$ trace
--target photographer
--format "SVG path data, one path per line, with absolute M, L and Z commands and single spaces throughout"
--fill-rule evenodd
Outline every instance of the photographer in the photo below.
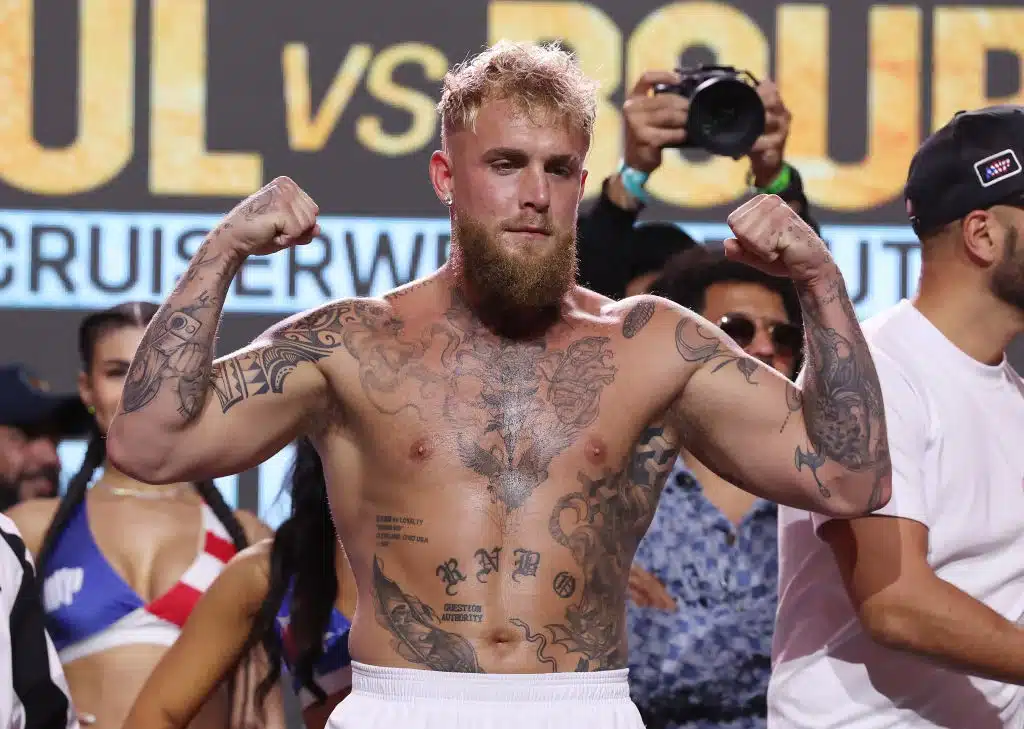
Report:
M 623 159 L 618 172 L 604 180 L 600 196 L 589 212 L 580 216 L 578 226 L 579 282 L 615 300 L 637 291 L 638 285 L 652 278 L 673 254 L 691 246 L 693 240 L 680 230 L 677 237 L 662 227 L 657 236 L 660 244 L 657 251 L 639 251 L 643 244 L 634 233 L 634 226 L 646 202 L 645 184 L 650 175 L 660 166 L 664 147 L 682 144 L 687 138 L 686 124 L 691 101 L 678 93 L 653 93 L 659 84 L 679 84 L 683 79 L 677 72 L 649 71 L 641 77 L 624 103 L 625 134 Z M 777 87 L 767 79 L 755 87 L 765 109 L 764 131 L 747 154 L 751 166 L 748 180 L 754 190 L 779 195 L 817 231 L 819 226 L 812 220 L 800 177 L 796 170 L 784 162 L 784 151 L 790 128 L 791 113 L 785 108 Z

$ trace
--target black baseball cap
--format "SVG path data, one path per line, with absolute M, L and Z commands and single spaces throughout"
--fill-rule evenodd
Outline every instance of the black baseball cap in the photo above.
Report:
M 0 425 L 29 429 L 45 427 L 63 438 L 86 434 L 90 425 L 91 417 L 78 395 L 53 393 L 46 382 L 36 377 L 22 364 L 0 365 Z
M 1024 159 L 1024 105 L 998 105 L 977 110 L 958 112 L 952 120 L 925 140 L 911 161 L 905 192 L 906 209 L 915 232 L 919 235 L 933 231 L 976 210 L 983 210 L 998 204 L 1024 206 L 1024 171 L 1020 162 Z

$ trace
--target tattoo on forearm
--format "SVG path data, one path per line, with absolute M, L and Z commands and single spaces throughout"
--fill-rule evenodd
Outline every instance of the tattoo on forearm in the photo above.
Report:
M 754 376 L 757 371 L 757 363 L 743 354 L 739 354 L 725 346 L 715 334 L 693 319 L 684 317 L 677 325 L 675 339 L 677 350 L 686 361 L 704 364 L 714 363 L 712 372 L 716 373 L 730 365 L 735 365 L 748 383 L 756 386 Z
M 515 558 L 514 570 L 510 578 L 515 582 L 520 582 L 520 577 L 536 577 L 537 571 L 540 561 L 540 554 L 537 552 L 520 548 L 516 548 L 513 553 Z
M 626 653 L 624 605 L 630 565 L 638 543 L 653 517 L 661 489 L 678 453 L 678 444 L 669 440 L 667 430 L 659 424 L 646 430 L 624 467 L 618 472 L 607 472 L 597 480 L 584 473 L 579 474 L 581 489 L 558 500 L 549 518 L 549 532 L 556 542 L 569 550 L 579 569 L 581 588 L 577 593 L 576 577 L 564 572 L 556 576 L 553 587 L 560 597 L 579 596 L 566 610 L 564 623 L 545 625 L 550 642 L 577 656 L 576 671 L 613 669 L 625 665 Z
M 122 398 L 122 409 L 126 414 L 139 411 L 151 403 L 166 385 L 173 394 L 177 412 L 187 421 L 194 419 L 203 408 L 210 372 L 215 330 L 219 315 L 209 316 L 220 308 L 230 280 L 230 274 L 221 255 L 211 253 L 205 245 L 199 249 L 186 272 L 179 281 L 170 301 L 161 308 L 148 326 L 126 378 Z M 196 294 L 189 304 L 175 306 L 170 303 L 185 290 L 212 271 L 212 277 L 208 285 Z
M 830 461 L 850 471 L 871 474 L 873 483 L 867 505 L 868 511 L 877 508 L 881 503 L 884 477 L 890 467 L 883 399 L 871 354 L 857 322 L 856 314 L 845 290 L 840 274 L 836 273 L 824 295 L 815 295 L 802 289 L 799 293 L 805 316 L 807 368 L 802 397 L 803 412 L 810 448 L 796 448 L 795 461 L 797 470 L 807 467 L 814 476 L 823 497 L 830 497 L 830 492 L 819 477 L 818 469 Z M 825 312 L 824 308 L 838 300 L 842 303 L 841 314 Z
M 455 633 L 440 629 L 437 616 L 433 609 L 416 597 L 403 591 L 399 585 L 384 574 L 381 559 L 374 555 L 372 594 L 375 614 L 378 624 L 392 635 L 391 646 L 399 656 L 413 664 L 437 671 L 473 673 L 483 673 L 476 651 L 467 639 Z
M 480 566 L 476 574 L 477 581 L 481 583 L 487 583 L 487 576 L 491 574 L 499 571 L 499 558 L 502 547 L 495 547 L 490 550 L 482 549 L 478 549 L 474 555 Z
M 466 577 L 459 569 L 458 561 L 454 558 L 450 558 L 445 562 L 438 566 L 436 570 L 436 574 L 442 581 L 446 585 L 445 590 L 447 595 L 452 596 L 457 595 L 458 583 L 466 581 Z
M 642 301 L 631 308 L 624 318 L 622 329 L 623 336 L 628 339 L 637 335 L 651 320 L 655 312 L 656 307 L 654 301 Z

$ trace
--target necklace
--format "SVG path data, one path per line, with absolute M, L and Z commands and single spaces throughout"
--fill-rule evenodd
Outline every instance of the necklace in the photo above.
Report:
M 172 499 L 176 498 L 183 493 L 184 489 L 179 483 L 168 488 L 164 488 L 158 489 L 153 487 L 139 488 L 113 486 L 106 489 L 109 493 L 116 496 L 138 498 L 151 500 Z

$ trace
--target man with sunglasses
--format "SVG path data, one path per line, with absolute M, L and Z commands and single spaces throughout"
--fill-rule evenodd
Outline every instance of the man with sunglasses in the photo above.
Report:
M 759 729 L 765 727 L 772 627 L 776 609 L 777 550 L 776 506 L 726 481 L 687 452 L 682 452 L 665 485 L 652 525 L 638 549 L 630 579 L 632 602 L 628 605 L 631 692 L 650 729 L 702 729 L 727 726 L 733 729 Z M 748 353 L 792 379 L 798 365 L 802 343 L 801 308 L 791 281 L 773 277 L 701 246 L 675 256 L 652 286 L 652 291 L 697 312 L 718 326 Z
M 1000 106 L 959 114 L 924 142 L 911 163 L 905 194 L 908 214 L 921 243 L 921 277 L 918 295 L 864 324 L 883 391 L 893 472 L 890 504 L 868 517 L 833 521 L 780 506 L 780 600 L 768 707 L 773 729 L 990 728 L 1024 727 L 1024 520 L 1024 383 L 1004 354 L 1011 339 L 1024 331 L 1024 173 L 1024 106 Z

